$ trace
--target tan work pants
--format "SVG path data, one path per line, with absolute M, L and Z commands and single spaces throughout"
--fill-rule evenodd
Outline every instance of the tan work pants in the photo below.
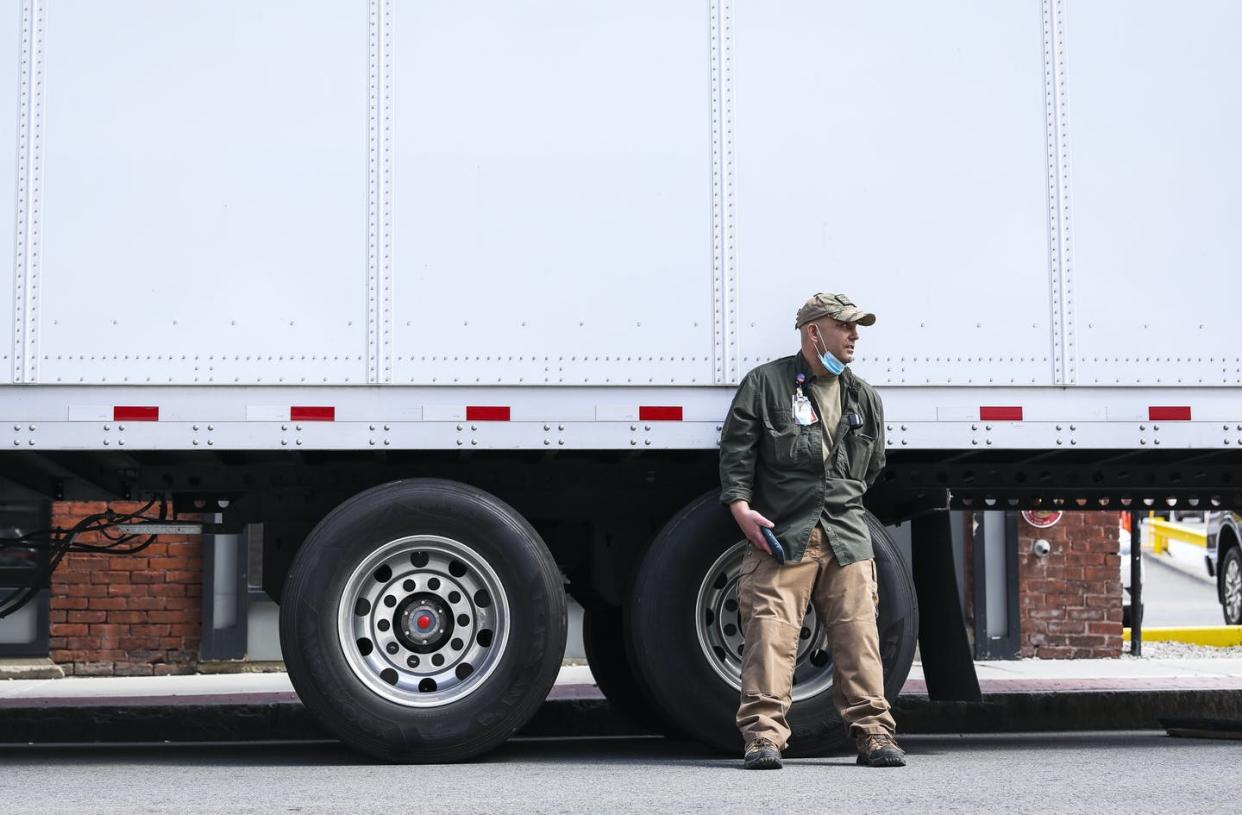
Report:
M 802 622 L 809 601 L 813 605 L 826 629 L 833 662 L 833 701 L 851 736 L 861 733 L 895 733 L 895 725 L 884 692 L 877 624 L 878 598 L 874 559 L 839 566 L 820 526 L 815 527 L 803 560 L 780 567 L 770 556 L 751 547 L 744 558 L 738 596 L 745 641 L 742 657 L 742 694 L 736 721 L 747 744 L 763 737 L 784 751 L 791 732 L 785 718 L 791 702 L 792 679 Z

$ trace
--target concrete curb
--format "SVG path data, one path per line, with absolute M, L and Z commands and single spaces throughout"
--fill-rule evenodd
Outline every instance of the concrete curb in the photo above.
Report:
M 178 743 L 281 740 L 300 741 L 331 739 L 296 701 L 247 702 L 235 696 L 228 701 L 169 704 L 108 703 L 93 699 L 91 704 L 46 704 L 0 708 L 0 744 L 173 742 Z M 982 702 L 934 702 L 919 694 L 899 697 L 894 711 L 901 734 L 926 734 L 1159 729 L 1158 718 L 1178 717 L 1242 718 L 1242 689 L 1199 689 L 1046 693 L 989 693 Z M 606 700 L 598 698 L 551 698 L 518 735 L 526 737 L 598 737 L 647 735 L 646 731 L 614 711 Z
M 982 702 L 953 702 L 931 701 L 924 697 L 900 697 L 893 708 L 900 732 L 923 734 L 968 733 L 1135 730 L 1161 729 L 1158 719 L 1176 717 L 1242 718 L 1242 689 L 1182 689 L 1178 690 L 1091 691 L 1054 693 L 997 693 L 985 695 Z
M 1177 642 L 1210 647 L 1226 648 L 1242 646 L 1242 626 L 1219 625 L 1212 626 L 1143 627 L 1142 638 L 1144 642 Z M 1132 629 L 1126 626 L 1123 630 L 1123 643 L 1132 642 Z
M 65 674 L 63 668 L 47 659 L 16 658 L 18 659 L 0 659 L 0 680 L 28 680 L 57 679 L 64 678 Z

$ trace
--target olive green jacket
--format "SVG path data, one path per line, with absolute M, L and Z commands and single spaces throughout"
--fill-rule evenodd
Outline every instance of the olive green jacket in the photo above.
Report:
M 881 400 L 873 388 L 846 368 L 841 375 L 842 412 L 839 424 L 832 433 L 833 445 L 827 460 L 823 455 L 823 429 L 819 423 L 802 427 L 793 422 L 792 399 L 796 391 L 796 376 L 802 372 L 810 382 L 815 377 L 801 353 L 760 365 L 748 373 L 739 386 L 724 423 L 720 443 L 721 503 L 744 500 L 775 524 L 774 532 L 792 563 L 802 559 L 811 532 L 822 516 L 833 553 L 842 565 L 874 557 L 861 498 L 885 466 L 884 418 Z M 861 417 L 863 426 L 851 431 L 847 417 L 852 411 Z M 804 393 L 814 403 L 810 389 L 804 385 Z

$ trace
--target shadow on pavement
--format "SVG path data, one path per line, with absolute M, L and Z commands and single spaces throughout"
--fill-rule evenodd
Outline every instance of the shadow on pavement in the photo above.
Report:
M 317 742 L 258 742 L 171 744 L 0 745 L 0 769 L 37 765 L 111 765 L 127 763 L 155 766 L 237 767 L 388 766 L 332 741 Z M 679 766 L 717 769 L 740 767 L 740 757 L 721 754 L 694 742 L 652 737 L 621 737 L 615 738 L 513 739 L 496 750 L 467 763 L 473 765 L 532 763 L 562 764 Z M 1105 747 L 1110 751 L 1149 750 L 1163 742 L 1177 742 L 1158 730 L 1137 732 L 1016 734 L 941 736 L 907 736 L 899 740 L 913 760 L 979 751 L 1077 750 L 1086 747 Z M 787 760 L 793 766 L 855 767 L 853 753 Z
M 122 744 L 112 743 L 56 745 L 0 745 L 0 768 L 34 765 L 72 764 L 77 765 L 133 763 L 166 767 L 184 765 L 230 767 L 243 766 L 250 767 L 259 766 L 274 767 L 319 764 L 327 766 L 365 766 L 377 763 L 337 742 L 268 743 L 237 742 L 231 743 L 164 744 Z

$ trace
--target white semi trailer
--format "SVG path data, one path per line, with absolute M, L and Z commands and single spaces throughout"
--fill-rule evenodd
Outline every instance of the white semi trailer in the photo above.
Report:
M 880 318 L 862 337 L 855 371 L 881 389 L 889 468 L 867 498 L 881 568 L 883 649 L 890 694 L 901 689 L 918 637 L 933 697 L 968 693 L 973 677 L 947 548 L 947 508 L 1119 508 L 1147 501 L 1242 505 L 1242 361 L 1238 324 L 1242 210 L 1240 6 L 1227 0 L 972 0 L 847 3 L 803 0 L 520 0 L 5 0 L 0 26 L 0 142 L 0 212 L 11 265 L 1 295 L 0 467 L 7 495 L 166 500 L 176 511 L 220 511 L 219 533 L 265 524 L 264 584 L 282 604 L 282 650 L 305 705 L 348 744 L 393 761 L 449 761 L 487 751 L 521 727 L 548 693 L 564 652 L 566 589 L 584 605 L 591 666 L 608 695 L 708 742 L 731 750 L 741 644 L 734 593 L 741 538 L 716 499 L 717 439 L 734 386 L 753 365 L 794 352 L 793 310 L 814 291 L 844 291 Z M 831 661 L 814 618 L 807 618 L 792 715 L 800 751 L 832 744 Z M 912 520 L 913 570 L 880 525 Z

